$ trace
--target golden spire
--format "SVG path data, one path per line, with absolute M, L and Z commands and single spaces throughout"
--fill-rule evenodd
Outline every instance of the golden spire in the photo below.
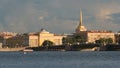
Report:
M 83 20 L 82 15 L 82 10 L 80 10 L 80 18 L 78 27 L 76 29 L 76 33 L 79 33 L 81 31 L 86 31 L 86 28 L 81 24 L 83 23 L 82 20 Z
M 82 26 L 82 11 L 80 9 L 80 24 L 78 25 Z

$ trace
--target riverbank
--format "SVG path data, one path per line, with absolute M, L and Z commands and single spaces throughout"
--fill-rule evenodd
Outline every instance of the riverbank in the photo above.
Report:
M 52 46 L 38 47 L 28 47 L 28 49 L 31 49 L 35 51 L 120 51 L 120 45 L 116 44 L 109 44 L 105 45 L 95 44 L 82 44 L 78 45 L 66 45 Z
M 78 45 L 65 45 L 53 46 L 49 46 L 41 47 L 43 46 L 39 47 L 27 47 L 13 48 L 0 48 L 0 51 L 23 51 L 27 49 L 27 50 L 40 51 L 120 51 L 120 45 L 112 44 L 108 44 L 104 46 L 103 46 L 99 44 L 82 44 Z
M 23 47 L 21 48 L 0 48 L 0 51 L 20 51 L 26 49 Z

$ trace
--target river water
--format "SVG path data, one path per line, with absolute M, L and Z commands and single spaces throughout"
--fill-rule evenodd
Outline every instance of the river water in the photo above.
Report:
M 57 51 L 39 51 L 37 52 L 30 52 L 26 53 L 20 52 L 0 52 L 0 68 L 120 68 L 120 52 L 118 51 L 106 51 L 96 52 L 98 51 L 94 52 L 88 52 L 72 51 L 63 52 Z

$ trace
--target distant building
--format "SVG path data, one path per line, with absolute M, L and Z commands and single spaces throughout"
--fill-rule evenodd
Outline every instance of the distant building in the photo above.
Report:
M 116 43 L 120 44 L 120 33 L 116 33 L 115 36 L 116 41 L 115 39 Z
M 75 31 L 74 35 L 82 36 L 81 37 L 87 40 L 85 41 L 89 43 L 94 43 L 95 41 L 100 39 L 101 38 L 107 38 L 105 39 L 110 38 L 113 40 L 114 43 L 115 41 L 114 33 L 110 31 L 103 30 L 99 31 L 97 30 L 93 30 L 87 31 L 87 30 L 82 24 L 82 12 L 80 12 L 80 22 L 77 28 L 76 29 L 76 33 Z
M 28 45 L 30 47 L 38 47 L 39 46 L 38 43 L 38 35 L 34 33 L 32 33 L 34 34 L 30 33 L 26 35 L 24 35 L 24 40 L 23 44 L 26 45 Z
M 8 45 L 7 40 L 8 39 L 13 37 L 17 34 L 16 33 L 10 32 L 0 32 L 0 42 L 2 47 L 6 47 Z
M 86 31 L 88 29 L 84 28 L 86 27 L 82 25 L 82 17 L 83 19 L 82 14 L 82 10 L 80 13 L 80 21 L 78 27 L 76 29 L 76 33 L 78 33 L 82 31 Z
M 28 45 L 30 47 L 35 47 L 42 46 L 42 45 L 45 40 L 48 40 L 54 43 L 54 45 L 61 45 L 62 43 L 62 38 L 66 36 L 62 35 L 60 35 L 54 34 L 49 32 L 44 29 L 41 29 L 41 31 L 36 33 L 30 33 L 23 36 L 24 39 L 23 44 L 24 45 Z
M 35 47 L 42 46 L 43 42 L 46 40 L 48 40 L 54 43 L 54 45 L 61 45 L 62 43 L 62 38 L 66 36 L 62 35 L 59 35 L 51 33 L 50 33 L 47 31 L 43 29 L 39 32 L 37 33 L 31 33 L 23 34 L 19 34 L 8 32 L 1 32 L 0 35 L 0 47 L 27 47 L 25 46 L 30 47 Z
M 7 39 L 6 40 L 7 46 L 12 48 L 15 47 L 22 47 L 23 45 L 23 39 L 22 35 L 17 35 L 12 37 L 11 37 Z
M 30 33 L 26 34 L 17 34 L 17 35 L 7 39 L 6 42 L 7 43 L 9 47 L 38 47 L 38 36 L 34 34 L 30 34 L 32 33 L 28 34 Z
M 62 43 L 62 38 L 66 36 L 62 35 L 59 35 L 51 33 L 43 29 L 39 32 L 37 33 L 31 33 L 21 34 L 17 34 L 13 36 L 11 36 L 8 38 L 4 40 L 3 36 L 2 38 L 0 38 L 2 41 L 0 41 L 4 43 L 5 41 L 5 44 L 9 46 L 10 47 L 35 47 L 42 46 L 43 42 L 46 40 L 48 40 L 54 43 L 54 45 L 61 45 Z
M 40 47 L 46 39 L 47 40 L 48 40 L 54 43 L 54 45 L 62 45 L 62 38 L 66 36 L 62 35 L 59 35 L 51 33 L 43 29 L 42 28 L 40 32 L 38 32 L 39 45 Z
M 89 43 L 95 43 L 96 40 L 98 40 L 102 38 L 107 38 L 105 39 L 111 38 L 113 41 L 114 43 L 115 41 L 114 33 L 109 31 L 83 31 L 85 32 L 76 33 L 73 35 L 78 35 L 84 37 L 87 41 Z

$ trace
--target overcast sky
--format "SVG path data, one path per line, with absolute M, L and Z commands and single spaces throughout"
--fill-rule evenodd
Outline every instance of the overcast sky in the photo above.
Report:
M 71 33 L 75 32 L 75 29 L 79 23 L 79 12 L 81 8 L 83 12 L 83 23 L 85 27 L 89 30 L 103 30 L 103 29 L 107 30 L 111 30 L 115 32 L 120 30 L 120 0 L 0 0 L 0 32 L 6 31 L 15 32 L 36 32 L 40 31 L 41 28 L 44 28 L 49 31 L 55 33 Z

